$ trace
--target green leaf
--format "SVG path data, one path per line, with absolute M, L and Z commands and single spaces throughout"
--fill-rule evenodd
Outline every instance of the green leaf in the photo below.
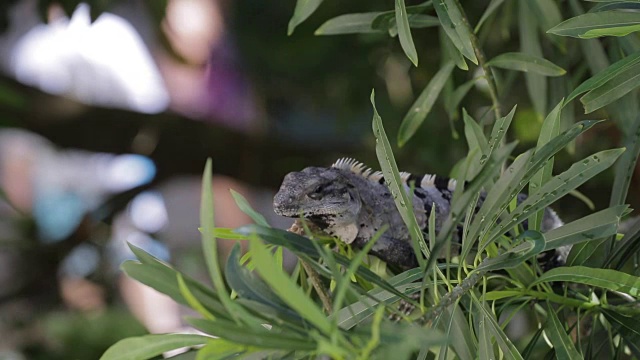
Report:
M 626 72 L 631 68 L 640 63 L 640 52 L 637 52 L 622 59 L 616 62 L 597 74 L 580 84 L 567 98 L 565 105 L 567 104 L 581 94 L 597 88 L 603 85 L 614 78 L 615 78 Z
M 346 34 L 369 33 L 379 33 L 384 32 L 379 29 L 374 29 L 372 26 L 373 21 L 380 15 L 384 13 L 380 12 L 371 12 L 369 13 L 358 13 L 341 15 L 327 21 L 323 24 L 315 31 L 314 35 L 337 35 Z
M 187 302 L 191 308 L 195 310 L 203 316 L 208 319 L 213 319 L 215 318 L 198 300 L 193 294 L 187 286 L 182 274 L 178 273 L 177 276 L 177 280 L 180 291 L 182 295 Z
M 452 120 L 455 116 L 456 118 L 457 110 L 458 106 L 467 94 L 475 84 L 476 80 L 474 79 L 464 83 L 454 90 L 449 99 L 449 101 L 446 101 L 445 106 L 447 113 Z
M 203 347 L 199 350 L 195 360 L 216 360 L 228 358 L 249 352 L 256 351 L 249 347 L 237 344 L 224 339 L 218 338 L 216 339 L 212 339 Z
M 406 55 L 412 63 L 416 66 L 418 65 L 418 58 L 417 53 L 412 37 L 408 19 L 407 11 L 405 5 L 404 0 L 395 0 L 395 17 L 398 30 L 398 33 L 401 46 Z
M 450 343 L 449 345 L 455 352 L 459 359 L 464 360 L 474 360 L 478 351 L 472 333 L 464 312 L 459 304 L 455 303 L 444 310 L 437 320 L 437 324 L 434 324 L 441 330 L 445 331 Z M 440 351 L 443 356 L 445 351 Z
M 330 334 L 332 329 L 331 324 L 322 312 L 317 306 L 305 293 L 300 287 L 295 284 L 283 270 L 278 267 L 269 252 L 259 239 L 254 238 L 250 240 L 250 248 L 257 271 L 276 293 L 279 297 L 300 315 L 312 323 L 321 331 L 326 334 Z
M 466 71 L 468 71 L 468 66 L 466 63 L 465 59 L 458 49 L 454 45 L 451 40 L 443 29 L 440 29 L 439 34 L 439 38 L 443 53 L 443 57 L 450 60 L 454 62 L 459 69 Z
M 390 11 L 380 12 L 371 24 L 371 28 L 385 32 L 396 26 L 396 13 L 394 9 Z M 412 20 L 412 16 L 419 14 L 431 7 L 432 1 L 427 1 L 420 4 L 415 5 L 411 6 L 406 6 L 406 10 L 408 15 L 410 26 Z
M 215 226 L 214 220 L 213 197 L 211 183 L 212 185 L 212 162 L 210 157 L 206 163 L 202 181 L 202 194 L 200 212 L 200 222 L 203 252 L 210 276 L 220 300 L 231 316 L 237 322 L 244 321 L 255 326 L 259 326 L 255 319 L 243 308 L 232 301 L 223 279 L 219 263 L 216 239 L 213 234 L 213 230 Z
M 618 75 L 597 88 L 589 92 L 579 100 L 583 103 L 585 109 L 585 113 L 590 113 L 603 107 L 622 97 L 626 94 L 640 86 L 640 64 L 633 65 Z
M 294 32 L 295 28 L 309 17 L 319 6 L 324 0 L 297 0 L 293 15 L 289 22 L 287 34 L 290 35 Z
M 551 250 L 563 246 L 574 245 L 583 242 L 610 236 L 616 233 L 620 219 L 627 211 L 628 205 L 620 205 L 599 211 L 549 231 L 544 234 L 546 240 L 545 251 Z
M 187 306 L 189 305 L 187 301 L 181 294 L 177 280 L 177 276 L 178 272 L 135 246 L 129 245 L 136 255 L 142 262 L 128 261 L 124 262 L 121 267 L 128 276 L 162 293 L 167 295 L 177 302 Z M 210 289 L 200 283 L 185 275 L 182 276 L 185 282 L 198 301 L 217 317 L 228 318 L 229 314 L 219 300 L 217 295 Z
M 478 360 L 491 360 L 495 359 L 491 337 L 491 333 L 487 330 L 488 324 L 487 326 L 488 319 L 484 312 L 480 311 L 476 313 L 478 320 L 478 330 L 477 334 L 478 338 Z
M 606 319 L 611 323 L 612 327 L 618 331 L 624 340 L 627 346 L 629 347 L 636 358 L 640 357 L 640 316 L 629 317 L 611 310 L 603 309 L 602 312 Z
M 579 266 L 563 267 L 553 269 L 545 273 L 534 281 L 533 285 L 546 282 L 573 282 L 598 287 L 610 290 L 623 292 L 635 297 L 640 296 L 640 277 L 630 275 L 619 271 L 608 269 L 602 269 Z
M 507 358 L 514 359 L 522 359 L 521 355 L 511 341 L 506 335 L 496 320 L 495 315 L 490 311 L 486 305 L 482 303 L 472 293 L 471 297 L 473 305 L 479 308 L 484 317 L 487 327 L 486 327 L 490 334 L 494 336 L 498 344 Z
M 247 225 L 235 230 L 239 233 L 249 237 L 257 235 L 267 243 L 285 247 L 301 257 L 308 257 L 317 259 L 321 256 L 311 240 L 305 237 L 279 229 L 261 227 L 257 225 Z M 384 289 L 394 293 L 407 301 L 412 301 L 407 297 L 398 291 L 386 281 L 365 267 L 361 266 L 357 270 L 356 274 L 365 280 L 379 286 Z M 344 266 L 349 266 L 351 260 L 344 255 L 334 252 L 333 256 L 338 263 Z M 333 276 L 323 267 L 317 266 L 317 263 L 313 261 L 309 263 L 322 275 L 330 278 Z
M 622 239 L 618 242 L 606 261 L 605 268 L 613 264 L 616 269 L 620 270 L 627 261 L 636 254 L 640 248 L 640 221 L 636 220 L 633 225 L 625 234 Z
M 606 11 L 601 12 L 584 14 L 564 21 L 548 31 L 550 33 L 562 36 L 576 37 L 586 39 L 607 36 L 624 36 L 636 31 L 640 30 L 640 13 L 632 12 Z
M 491 15 L 504 1 L 505 0 L 491 0 L 485 11 L 478 22 L 475 28 L 474 27 L 474 32 L 477 33 L 483 24 Z
M 312 339 L 289 333 L 270 331 L 263 327 L 255 328 L 248 328 L 243 326 L 239 326 L 234 323 L 226 321 L 213 321 L 195 318 L 187 318 L 188 323 L 198 329 L 206 333 L 211 334 L 238 344 L 246 345 L 260 348 L 311 351 L 317 349 L 317 344 Z M 312 302 L 306 297 L 305 302 Z
M 556 310 L 548 302 L 546 307 L 547 313 L 547 322 L 545 328 L 551 342 L 555 351 L 556 358 L 559 360 L 566 360 L 583 359 L 582 355 L 578 351 L 575 347 L 572 341 L 556 314 Z
M 262 226 L 269 227 L 269 225 L 263 215 L 254 210 L 244 196 L 237 192 L 231 189 L 230 192 L 239 209 L 246 214 L 257 224 Z
M 543 57 L 542 49 L 536 24 L 536 19 L 532 16 L 530 6 L 535 5 L 531 2 L 527 1 L 520 1 L 518 4 L 519 9 L 518 18 L 519 25 L 520 47 L 521 52 L 540 58 Z M 524 73 L 527 90 L 533 107 L 540 117 L 546 114 L 547 94 L 547 80 L 544 76 L 532 73 Z
M 110 347 L 102 356 L 99 360 L 144 360 L 154 358 L 162 353 L 180 348 L 200 345 L 204 344 L 212 338 L 204 336 L 191 334 L 161 334 L 159 335 L 148 335 L 137 337 L 132 337 L 119 341 Z
M 640 3 L 636 0 L 629 0 L 625 1 L 620 1 L 604 2 L 597 5 L 589 9 L 589 12 L 595 12 L 613 10 L 635 10 L 640 9 Z
M 566 72 L 564 69 L 543 58 L 529 54 L 517 52 L 512 52 L 499 55 L 489 61 L 487 65 L 500 68 L 535 73 L 546 76 L 563 76 Z
M 453 62 L 447 62 L 434 76 L 424 89 L 420 95 L 412 105 L 402 121 L 398 134 L 398 145 L 401 147 L 412 137 L 423 122 L 432 108 L 439 94 L 450 75 L 454 66 Z
M 531 0 L 526 2 L 528 7 L 531 12 L 530 17 L 532 17 L 537 24 L 539 28 L 543 33 L 554 26 L 558 25 L 563 19 L 563 17 L 558 6 L 558 2 L 554 0 Z M 566 39 L 558 36 L 547 36 L 548 41 L 549 40 L 560 49 L 562 53 L 566 53 Z
M 240 245 L 236 243 L 231 251 L 225 267 L 225 278 L 230 287 L 234 290 L 239 297 L 259 302 L 267 306 L 277 309 L 282 312 L 287 312 L 290 316 L 299 317 L 292 310 L 288 308 L 266 284 L 245 267 L 241 266 L 240 261 Z
M 552 139 L 558 136 L 560 132 L 560 127 L 561 111 L 563 104 L 563 100 L 561 100 L 552 111 L 548 114 L 543 123 L 541 128 L 536 147 L 536 150 L 540 149 Z M 529 188 L 529 194 L 533 194 L 552 177 L 552 173 L 554 161 L 552 156 L 540 171 L 538 172 L 531 178 Z M 544 209 L 533 214 L 528 223 L 529 225 L 528 229 L 539 230 L 544 213 Z
M 508 250 L 508 251 L 493 258 L 487 259 L 480 264 L 474 271 L 492 271 L 504 269 L 513 268 L 532 258 L 542 252 L 545 248 L 545 238 L 539 231 L 527 230 L 520 235 L 514 242 L 518 242 L 522 239 L 522 243 Z
M 371 96 L 371 101 L 374 113 L 372 124 L 373 132 L 376 139 L 376 153 L 386 183 L 390 190 L 397 208 L 403 220 L 409 231 L 411 237 L 414 250 L 420 265 L 424 265 L 424 259 L 420 255 L 423 251 L 426 256 L 429 256 L 429 251 L 427 247 L 420 227 L 417 222 L 413 209 L 413 196 L 409 197 L 401 180 L 391 147 L 382 124 L 382 120 L 377 111 L 375 104 L 375 93 L 373 90 Z M 453 64 L 449 62 L 448 66 L 449 72 L 453 69 Z
M 451 40 L 455 47 L 467 58 L 477 65 L 478 61 L 476 57 L 472 42 L 473 35 L 470 28 L 466 22 L 466 20 L 461 11 L 453 0 L 440 0 L 433 3 L 435 10 L 445 32 Z
M 573 164 L 568 170 L 551 179 L 537 192 L 531 195 L 518 206 L 501 224 L 497 225 L 481 243 L 480 250 L 484 250 L 486 246 L 509 229 L 527 218 L 534 212 L 544 208 L 604 170 L 611 166 L 622 153 L 625 149 L 613 149 L 599 152 Z
M 501 166 L 511 153 L 517 144 L 515 142 L 499 148 L 493 153 L 477 176 L 464 187 L 464 191 L 460 194 L 458 189 L 454 194 L 449 215 L 444 222 L 437 237 L 436 244 L 432 249 L 432 253 L 439 254 L 441 250 L 465 214 L 466 210 L 473 200 L 477 198 L 477 195 L 486 184 L 488 180 L 492 178 L 499 173 Z M 437 257 L 431 256 L 427 263 L 427 269 L 430 270 Z M 465 256 L 473 243 L 469 240 L 468 247 L 463 250 Z M 460 195 L 454 195 L 457 191 Z

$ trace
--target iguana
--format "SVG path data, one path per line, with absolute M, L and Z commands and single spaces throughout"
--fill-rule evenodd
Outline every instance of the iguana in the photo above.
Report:
M 308 167 L 300 172 L 292 172 L 286 175 L 280 188 L 274 199 L 274 210 L 278 215 L 295 218 L 302 216 L 324 232 L 358 248 L 362 248 L 384 224 L 388 227 L 369 253 L 392 265 L 404 269 L 417 267 L 418 263 L 412 246 L 409 232 L 397 209 L 390 191 L 381 172 L 372 170 L 354 159 L 341 158 L 328 168 L 316 167 Z M 456 180 L 435 175 L 416 175 L 401 171 L 400 176 L 408 194 L 413 184 L 412 202 L 417 221 L 424 233 L 428 232 L 427 226 L 431 209 L 434 204 L 436 213 L 435 222 L 437 233 L 449 214 L 452 195 L 456 187 Z M 564 264 L 570 248 L 561 248 L 542 255 L 541 261 L 545 263 L 545 267 L 555 267 Z M 563 223 L 553 210 L 546 208 L 541 227 L 542 232 L 561 226 Z M 481 194 L 475 211 L 480 208 L 486 194 Z M 527 197 L 520 193 L 518 199 L 519 203 Z

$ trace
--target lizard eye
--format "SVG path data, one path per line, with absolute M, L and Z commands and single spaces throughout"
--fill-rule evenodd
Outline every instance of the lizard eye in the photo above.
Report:
M 324 185 L 318 185 L 314 190 L 314 191 L 307 195 L 312 199 L 317 200 L 318 200 L 322 198 L 323 196 Z

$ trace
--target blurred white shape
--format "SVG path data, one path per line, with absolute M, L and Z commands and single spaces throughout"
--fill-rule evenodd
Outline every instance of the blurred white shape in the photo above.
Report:
M 148 158 L 140 155 L 128 154 L 112 157 L 108 164 L 104 169 L 104 176 L 101 180 L 106 188 L 114 192 L 123 191 L 148 183 L 154 178 L 156 171 L 154 163 Z
M 164 201 L 160 193 L 151 191 L 147 191 L 140 194 L 132 200 L 129 211 L 132 222 L 138 229 L 150 233 L 156 233 L 166 226 L 168 222 L 168 216 Z
M 70 19 L 63 18 L 52 21 L 49 25 L 38 25 L 20 39 L 13 50 L 11 68 L 19 81 L 38 87 L 45 91 L 56 94 L 65 94 L 90 104 L 125 108 L 146 113 L 156 113 L 165 110 L 169 104 L 169 96 L 159 72 L 144 43 L 136 31 L 125 19 L 110 13 L 103 13 L 94 23 L 90 22 L 89 6 L 83 3 L 78 6 Z

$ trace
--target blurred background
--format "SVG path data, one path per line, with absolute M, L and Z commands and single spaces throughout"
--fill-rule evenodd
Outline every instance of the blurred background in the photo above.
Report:
M 125 260 L 133 258 L 126 242 L 139 246 L 196 278 L 206 277 L 198 230 L 201 173 L 207 156 L 213 159 L 216 226 L 237 227 L 251 221 L 237 209 L 228 189 L 239 191 L 274 225 L 286 228 L 292 221 L 275 217 L 271 208 L 271 200 L 285 173 L 313 165 L 325 167 L 341 156 L 352 156 L 376 167 L 369 95 L 375 87 L 379 110 L 392 140 L 408 107 L 437 70 L 441 60 L 438 38 L 437 28 L 413 30 L 421 61 L 420 67 L 411 67 L 396 39 L 384 34 L 315 37 L 312 32 L 325 20 L 343 13 L 393 9 L 393 1 L 327 2 L 291 36 L 285 35 L 295 1 L 270 2 L 209 0 L 122 1 L 96 0 L 85 3 L 69 0 L 4 0 L 0 5 L 0 359 L 95 359 L 117 339 L 138 334 L 180 331 L 182 310 L 167 298 L 123 276 L 118 267 Z M 402 170 L 446 174 L 467 154 L 459 111 L 436 106 L 411 142 L 395 154 Z M 505 110 L 519 104 L 511 137 L 519 139 L 521 150 L 534 146 L 543 115 L 535 111 L 515 74 L 509 92 L 500 95 Z M 587 153 L 617 145 L 619 135 L 614 125 L 604 124 L 591 131 L 556 162 L 561 169 Z M 612 175 L 607 172 L 580 189 L 599 209 L 607 205 Z M 485 124 L 490 102 L 481 85 L 459 105 Z M 592 211 L 582 200 L 569 196 L 557 207 L 564 220 L 576 218 Z M 488 50 L 518 45 L 508 31 L 480 34 Z M 476 22 L 489 1 L 465 2 L 469 16 Z M 565 125 L 582 118 L 578 109 L 567 108 Z M 458 71 L 453 75 L 457 84 L 475 75 Z M 550 85 L 557 101 L 568 93 Z M 221 241 L 222 257 L 230 244 Z

